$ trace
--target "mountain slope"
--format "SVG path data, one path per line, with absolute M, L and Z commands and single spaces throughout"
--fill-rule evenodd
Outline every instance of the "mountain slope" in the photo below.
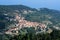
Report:
M 6 27 L 8 26 L 15 23 L 14 20 L 16 14 L 23 16 L 25 18 L 25 20 L 31 21 L 31 22 L 40 22 L 40 23 L 43 23 L 50 27 L 50 26 L 53 27 L 53 26 L 58 26 L 59 27 L 60 24 L 60 11 L 57 10 L 49 9 L 48 8 L 40 8 L 40 10 L 38 10 L 34 8 L 31 8 L 23 5 L 0 5 L 0 23 L 3 22 Z M 4 27 L 2 27 L 3 29 Z M 12 21 L 11 20 L 12 20 Z M 1 25 L 1 24 L 0 24 Z M 1 26 L 0 27 L 1 27 Z

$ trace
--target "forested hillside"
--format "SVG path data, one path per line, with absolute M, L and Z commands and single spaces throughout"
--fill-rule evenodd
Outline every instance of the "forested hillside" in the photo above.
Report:
M 0 40 L 60 40 L 59 36 L 60 37 L 59 33 L 60 34 L 60 11 L 59 10 L 49 9 L 49 8 L 39 8 L 39 9 L 36 9 L 36 8 L 31 8 L 27 6 L 24 6 L 24 5 L 0 5 L 0 37 L 2 37 L 2 38 L 0 38 Z M 29 26 L 25 28 L 23 28 L 23 26 L 22 26 L 22 29 L 19 29 L 17 33 L 18 33 L 18 35 L 8 35 L 4 33 L 9 30 L 10 31 L 11 28 L 17 28 L 18 26 L 15 25 L 19 23 L 20 26 L 20 23 L 19 22 L 22 20 L 22 23 L 27 23 L 28 24 L 29 23 Z M 42 30 L 42 28 L 40 28 L 42 26 L 40 24 L 41 23 L 43 27 L 43 24 L 45 25 L 44 27 L 47 26 L 45 29 L 43 29 L 44 32 L 42 32 L 40 33 L 41 30 Z M 31 26 L 31 22 L 33 26 L 37 25 L 35 23 L 39 24 L 39 25 L 36 27 L 36 31 L 34 27 L 30 27 Z M 15 30 L 11 31 L 15 33 L 16 32 Z M 16 15 L 19 15 L 19 16 L 17 16 L 17 18 L 16 18 Z M 18 20 L 17 22 L 16 19 Z M 35 25 L 33 25 L 34 23 Z M 1 34 L 3 34 L 2 36 Z M 4 37 L 4 39 L 2 39 Z M 21 18 L 19 19 L 19 18 Z M 52 31 L 50 32 L 50 31 Z M 38 33 L 36 34 L 36 33 Z M 17 18 L 18 18 L 18 19 Z M 18 21 L 19 21 L 19 22 Z M 23 24 L 22 24 L 23 25 Z M 30 27 L 30 28 L 29 28 Z M 48 30 L 48 31 L 47 30 Z

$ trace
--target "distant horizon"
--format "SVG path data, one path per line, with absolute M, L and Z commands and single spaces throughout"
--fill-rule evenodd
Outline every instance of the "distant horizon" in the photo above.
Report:
M 23 5 L 33 8 L 38 8 L 36 9 L 41 8 L 47 8 L 51 9 L 60 10 L 60 0 L 0 0 L 0 5 Z
M 11 6 L 14 5 L 12 6 L 17 5 L 21 5 L 23 4 L 11 4 L 13 5 L 9 4 L 11 5 L 0 5 L 3 6 Z M 31 8 L 35 8 L 30 6 L 25 5 L 23 6 L 26 6 Z M 48 8 L 49 9 L 57 10 L 60 11 L 60 10 L 51 8 Z M 42 8 L 46 8 L 48 7 L 39 7 Z M 38 9 L 40 8 L 36 8 L 34 9 Z

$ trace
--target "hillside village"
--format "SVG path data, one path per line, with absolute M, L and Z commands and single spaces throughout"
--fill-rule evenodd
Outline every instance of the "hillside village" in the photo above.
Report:
M 13 27 L 6 31 L 5 33 L 8 34 L 15 34 L 15 35 L 19 33 L 18 30 L 20 30 L 22 28 L 29 27 L 27 28 L 34 27 L 36 31 L 39 27 L 41 31 L 47 31 L 45 30 L 47 27 L 48 26 L 42 23 L 34 22 L 33 22 L 25 20 L 24 17 L 22 17 L 17 14 L 15 17 L 15 19 L 18 23 L 15 24 L 16 27 Z M 51 31 L 52 33 L 52 30 Z
M 47 8 L 43 8 L 35 9 L 37 8 L 32 8 L 22 5 L 0 5 L 0 40 L 60 40 L 60 11 L 58 10 L 51 9 Z

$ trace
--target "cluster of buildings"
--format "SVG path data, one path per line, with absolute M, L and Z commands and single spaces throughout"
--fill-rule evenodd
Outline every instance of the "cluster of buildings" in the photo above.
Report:
M 18 22 L 19 23 L 15 25 L 21 28 L 20 29 L 23 27 L 41 27 L 43 29 L 47 27 L 45 24 L 41 23 L 28 21 L 23 18 L 25 17 L 20 17 L 17 15 L 16 14 L 16 19 Z
M 18 23 L 14 25 L 16 25 L 16 27 L 10 29 L 5 32 L 7 34 L 18 34 L 18 30 L 22 29 L 20 28 L 29 27 L 34 27 L 35 29 L 35 31 L 38 27 L 42 29 L 40 30 L 43 30 L 48 27 L 46 25 L 41 23 L 28 21 L 24 19 L 25 18 L 18 15 L 16 15 L 16 19 L 15 17 L 16 21 L 18 21 Z

